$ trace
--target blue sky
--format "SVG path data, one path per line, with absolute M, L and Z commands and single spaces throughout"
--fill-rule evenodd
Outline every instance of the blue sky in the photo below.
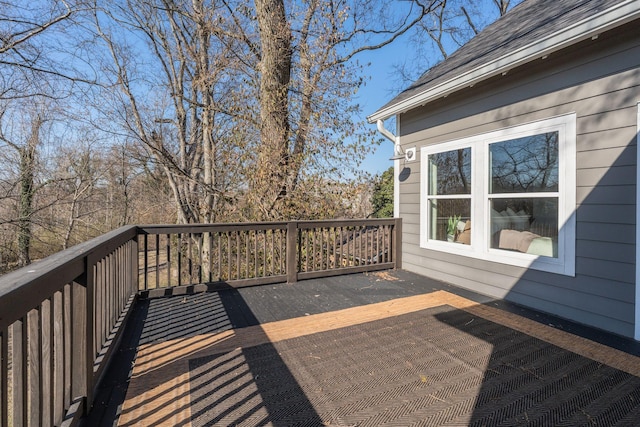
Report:
M 441 58 L 440 51 L 426 39 L 421 53 L 426 60 L 416 61 L 417 52 L 409 34 L 405 34 L 390 44 L 381 49 L 360 54 L 357 58 L 361 63 L 372 63 L 364 72 L 371 77 L 365 86 L 360 89 L 357 101 L 362 107 L 362 115 L 356 119 L 366 124 L 366 117 L 382 106 L 403 89 L 410 83 L 401 84 L 394 74 L 394 67 L 399 64 L 420 62 L 422 69 L 416 71 L 416 75 L 422 74 L 426 69 L 425 63 L 435 65 Z M 364 159 L 360 169 L 372 174 L 380 174 L 394 164 L 389 158 L 393 155 L 393 144 L 385 138 L 383 144 L 376 147 L 375 151 Z M 475 14 L 473 18 L 476 26 L 481 29 L 498 18 L 498 11 L 494 2 L 489 0 L 474 0 L 461 3 L 450 1 L 450 6 L 457 7 L 461 4 L 465 4 Z M 448 53 L 452 53 L 458 46 L 449 37 L 443 40 Z M 511 0 L 510 9 L 523 1 L 521 0 Z M 376 125 L 367 125 L 374 129 Z
M 370 78 L 365 86 L 361 88 L 358 94 L 358 102 L 362 107 L 362 116 L 357 119 L 366 123 L 366 116 L 370 115 L 387 102 L 399 92 L 399 82 L 393 75 L 395 65 L 404 62 L 407 56 L 411 56 L 411 49 L 407 47 L 408 41 L 401 38 L 396 43 L 379 50 L 365 53 L 359 59 L 363 62 L 370 62 L 371 64 L 366 71 Z M 393 144 L 385 138 L 381 145 L 375 147 L 375 151 L 364 159 L 360 169 L 373 174 L 380 174 L 394 164 L 389 158 L 393 155 Z M 374 129 L 376 125 L 367 125 Z

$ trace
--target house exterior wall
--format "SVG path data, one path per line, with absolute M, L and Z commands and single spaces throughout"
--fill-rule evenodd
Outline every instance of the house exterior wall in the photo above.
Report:
M 575 277 L 545 272 L 422 248 L 420 244 L 420 155 L 416 161 L 399 164 L 399 216 L 403 218 L 403 268 L 491 296 L 508 300 L 626 336 L 633 337 L 635 319 L 636 141 L 640 87 L 640 35 L 637 31 L 637 23 L 632 23 L 521 67 L 445 98 L 399 116 L 399 136 L 403 148 L 428 146 L 570 113 L 576 113 L 576 204 Z

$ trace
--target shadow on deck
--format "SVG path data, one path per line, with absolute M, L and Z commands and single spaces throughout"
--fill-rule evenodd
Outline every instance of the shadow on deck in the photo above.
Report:
M 119 350 L 98 393 L 92 413 L 83 425 L 245 425 L 374 426 L 383 425 L 478 425 L 561 424 L 634 425 L 640 417 L 640 348 L 638 343 L 580 326 L 400 270 L 309 280 L 292 285 L 279 284 L 138 301 Z

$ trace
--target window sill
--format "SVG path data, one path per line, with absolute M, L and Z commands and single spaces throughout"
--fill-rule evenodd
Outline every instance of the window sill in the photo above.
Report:
M 566 260 L 562 258 L 554 258 L 543 256 L 508 251 L 497 249 L 489 249 L 483 252 L 478 250 L 472 245 L 466 245 L 461 243 L 437 241 L 429 241 L 425 244 L 420 244 L 421 249 L 431 250 L 461 256 L 477 259 L 489 262 L 558 274 L 575 277 L 575 260 Z

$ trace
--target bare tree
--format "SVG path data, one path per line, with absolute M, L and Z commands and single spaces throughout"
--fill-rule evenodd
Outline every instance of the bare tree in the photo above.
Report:
M 6 109 L 0 116 L 0 149 L 13 151 L 17 170 L 14 176 L 15 181 L 6 187 L 10 190 L 2 196 L 7 201 L 14 200 L 16 208 L 14 213 L 9 213 L 9 218 L 4 218 L 3 222 L 11 224 L 17 228 L 17 249 L 19 266 L 24 266 L 31 263 L 31 249 L 33 217 L 35 211 L 34 202 L 34 197 L 40 186 L 36 181 L 36 175 L 38 160 L 38 148 L 41 142 L 41 130 L 46 120 L 44 111 L 39 106 L 33 109 L 22 112 L 22 120 L 9 124 L 5 118 Z
M 421 73 L 449 55 L 477 34 L 485 27 L 498 19 L 524 0 L 442 0 L 433 10 L 431 14 L 421 21 L 411 35 L 411 41 L 416 54 L 405 64 L 398 64 L 395 68 L 395 74 L 399 89 L 416 80 Z M 434 56 L 432 48 L 436 50 L 438 54 Z
M 228 152 L 237 150 L 246 132 L 235 119 L 237 115 L 245 114 L 246 98 L 240 93 L 233 94 L 233 87 L 241 87 L 238 72 L 244 66 L 236 56 L 234 44 L 228 45 L 214 39 L 215 30 L 212 26 L 217 20 L 217 10 L 200 0 L 187 3 L 167 0 L 126 2 L 96 12 L 95 21 L 98 32 L 107 47 L 113 64 L 110 68 L 115 83 L 123 94 L 106 107 L 113 112 L 123 112 L 118 118 L 129 132 L 129 138 L 142 144 L 164 174 L 173 193 L 180 223 L 211 222 L 217 218 L 221 200 L 224 200 L 227 181 L 218 177 L 224 170 L 223 160 L 226 155 L 218 152 L 221 146 Z M 144 37 L 145 45 L 134 47 L 128 45 L 126 39 L 117 37 L 124 32 Z M 135 48 L 143 50 L 146 64 L 137 62 Z M 146 74 L 149 63 L 153 64 L 153 75 Z M 149 79 L 146 86 L 140 84 L 140 79 Z
M 63 81 L 67 84 L 90 81 L 80 70 L 87 64 L 79 63 L 80 58 L 77 54 L 76 40 L 66 32 L 65 23 L 69 23 L 78 12 L 84 8 L 83 0 L 36 0 L 28 2 L 0 1 L 0 80 L 0 100 L 27 98 L 33 96 L 61 98 L 69 94 L 58 82 Z
M 357 159 L 358 155 L 349 156 L 349 149 L 359 152 L 363 147 L 356 144 L 349 147 L 340 146 L 340 141 L 362 133 L 359 124 L 351 122 L 348 117 L 357 107 L 349 103 L 362 83 L 361 70 L 353 61 L 358 53 L 383 47 L 408 31 L 436 8 L 438 1 L 410 2 L 406 9 L 398 10 L 396 15 L 380 13 L 391 10 L 382 3 L 375 4 L 365 1 L 353 1 L 339 4 L 311 1 L 287 13 L 283 0 L 256 1 L 256 13 L 260 28 L 260 61 L 261 138 L 260 151 L 262 155 L 252 187 L 253 204 L 262 208 L 262 216 L 266 218 L 298 212 L 296 190 L 301 174 L 325 160 L 332 164 L 350 165 L 349 157 Z
M 49 113 L 53 107 L 46 99 L 62 98 L 70 93 L 70 87 L 59 85 L 60 81 L 73 82 L 83 80 L 79 75 L 66 74 L 71 69 L 65 61 L 61 61 L 63 43 L 54 36 L 64 30 L 63 22 L 68 22 L 80 6 L 76 0 L 36 0 L 32 2 L 12 2 L 0 1 L 0 144 L 10 152 L 6 154 L 5 170 L 15 170 L 15 176 L 3 175 L 2 201 L 15 201 L 15 210 L 3 209 L 1 222 L 16 228 L 17 256 L 19 265 L 28 265 L 31 261 L 34 220 L 38 209 L 35 205 L 36 195 L 46 183 L 38 183 L 38 170 L 43 126 L 50 121 Z
M 110 52 L 112 64 L 103 66 L 113 72 L 112 80 L 124 95 L 109 107 L 123 113 L 119 118 L 124 123 L 132 140 L 140 142 L 154 158 L 168 180 L 175 199 L 180 222 L 207 222 L 233 215 L 238 219 L 270 219 L 296 216 L 302 195 L 298 183 L 315 175 L 326 178 L 345 176 L 366 148 L 367 130 L 349 117 L 360 108 L 351 100 L 363 80 L 361 67 L 355 64 L 354 57 L 360 52 L 382 47 L 408 31 L 434 8 L 438 1 L 412 1 L 402 10 L 361 0 L 337 4 L 318 1 L 298 3 L 281 0 L 259 0 L 254 3 L 243 0 L 198 1 L 146 0 L 137 2 L 122 0 L 96 10 L 95 21 L 98 32 Z M 131 44 L 123 34 L 144 38 L 145 44 Z

